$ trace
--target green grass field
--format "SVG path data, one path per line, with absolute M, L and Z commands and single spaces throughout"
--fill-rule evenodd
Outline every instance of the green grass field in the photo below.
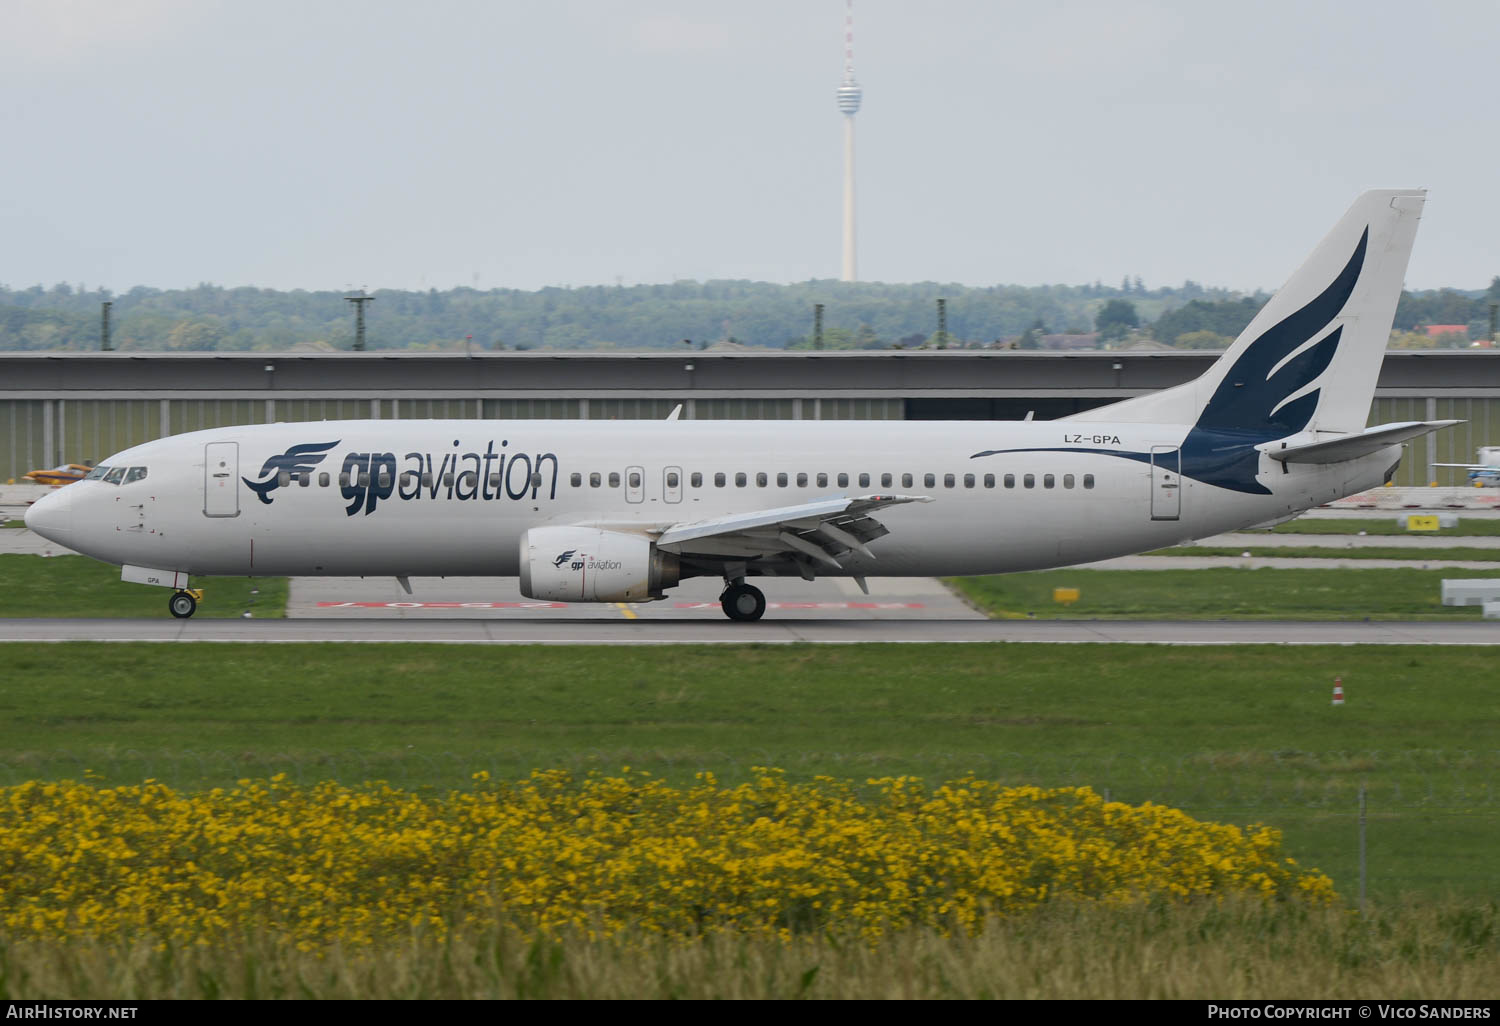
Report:
M 704 769 L 732 782 L 757 765 L 780 766 L 800 780 L 820 774 L 855 779 L 910 773 L 934 782 L 971 772 L 1000 781 L 1090 785 L 1123 801 L 1165 801 L 1205 818 L 1281 826 L 1291 855 L 1328 871 L 1345 894 L 1355 891 L 1357 793 L 1362 782 L 1369 788 L 1371 894 L 1489 894 L 1500 827 L 1500 725 L 1491 650 L 1462 648 L 1052 646 L 1006 645 L 606 648 L 335 645 L 297 646 L 100 644 L 38 647 L 0 646 L 0 783 L 94 775 L 119 783 L 153 777 L 190 789 L 286 771 L 295 781 L 384 779 L 409 787 L 462 787 L 474 770 L 515 777 L 540 767 L 613 772 L 627 765 L 681 781 Z M 1329 705 L 1334 675 L 1341 676 L 1350 700 L 1340 709 Z
M 1500 549 L 1452 546 L 1439 548 L 1379 547 L 1341 548 L 1329 545 L 1228 547 L 1188 545 L 1155 550 L 1145 554 L 1156 556 L 1186 556 L 1241 557 L 1248 552 L 1251 557 L 1389 560 L 1400 560 L 1418 563 L 1441 561 L 1481 561 L 1493 563 L 1500 570 Z
M 1460 512 L 1458 526 L 1431 532 L 1412 532 L 1396 520 L 1397 512 L 1393 510 L 1390 514 L 1376 518 L 1346 518 L 1304 517 L 1273 527 L 1270 533 L 1321 535 L 1355 534 L 1433 537 L 1500 536 L 1500 519 L 1467 517 Z
M 156 943 L 147 938 L 105 942 L 0 944 L 0 999 L 103 997 L 119 999 L 475 999 L 554 998 L 625 999 L 977 999 L 1288 1000 L 1387 999 L 1493 1000 L 1500 906 L 1493 902 L 1409 902 L 1351 915 L 1343 909 L 1229 900 L 1223 903 L 1113 907 L 1054 903 L 1030 915 L 992 921 L 975 937 L 945 937 L 930 929 L 902 930 L 874 945 L 816 933 L 781 941 L 720 934 L 680 941 L 641 931 L 605 939 L 574 934 L 533 942 L 518 931 L 462 928 L 441 944 L 418 934 L 373 948 L 300 951 L 277 936 L 256 935 L 219 945 Z
M 1440 601 L 1441 581 L 1446 577 L 1478 578 L 1500 576 L 1500 566 L 1495 570 L 1350 569 L 1327 570 L 1226 568 L 1135 571 L 1071 569 L 952 579 L 948 582 L 978 608 L 997 618 L 1074 619 L 1261 620 L 1477 620 L 1483 615 L 1478 607 L 1444 607 Z M 1066 607 L 1054 601 L 1053 590 L 1060 587 L 1080 589 L 1080 600 Z
M 274 935 L 190 950 L 142 942 L 0 943 L 0 998 L 79 997 L 1293 997 L 1378 996 L 1479 997 L 1492 994 L 1500 921 L 1494 898 L 1494 853 L 1500 846 L 1500 720 L 1492 650 L 1479 648 L 1225 647 L 982 645 L 582 648 L 415 645 L 34 645 L 0 643 L 0 784 L 91 776 L 106 784 L 155 778 L 189 790 L 284 772 L 296 781 L 384 779 L 408 788 L 466 788 L 476 769 L 511 778 L 541 767 L 612 773 L 628 766 L 684 782 L 703 769 L 734 783 L 762 764 L 802 781 L 821 774 L 855 780 L 909 773 L 933 782 L 971 773 L 1008 783 L 1087 784 L 1120 800 L 1170 803 L 1206 820 L 1279 826 L 1289 855 L 1328 872 L 1349 904 L 1358 892 L 1359 792 L 1366 793 L 1370 905 L 1365 916 L 1287 906 L 1050 907 L 962 940 L 914 930 L 871 947 L 819 936 L 783 943 L 732 937 L 680 943 L 637 937 L 536 942 L 463 931 L 440 947 L 419 937 L 366 951 L 301 952 Z M 964 580 L 964 592 L 999 615 L 1078 618 L 1475 619 L 1479 610 L 1438 605 L 1439 570 L 1230 570 L 1141 572 L 1063 571 Z M 0 616 L 163 616 L 166 590 L 119 583 L 117 570 L 83 557 L 0 556 Z M 286 581 L 210 579 L 198 616 L 283 615 Z M 1081 587 L 1084 600 L 1067 611 L 1051 602 L 1053 586 Z M 1333 677 L 1342 677 L 1348 704 L 1329 705 Z
M 121 582 L 119 568 L 81 556 L 44 557 L 24 554 L 0 554 L 0 617 L 162 617 L 165 613 L 170 589 Z M 275 618 L 284 617 L 289 583 L 286 578 L 206 578 L 192 581 L 205 592 L 195 616 L 209 618 L 234 618 L 250 612 L 252 617 Z

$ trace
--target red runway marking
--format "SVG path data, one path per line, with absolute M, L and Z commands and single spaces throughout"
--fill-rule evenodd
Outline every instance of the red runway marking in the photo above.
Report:
M 317 602 L 318 608 L 418 608 L 453 609 L 516 608 L 524 609 L 541 608 L 567 608 L 567 603 L 546 602 L 359 602 Z
M 872 602 L 774 602 L 766 604 L 769 609 L 791 610 L 806 609 L 918 609 L 925 608 L 924 603 Z M 676 609 L 720 609 L 720 602 L 680 602 L 675 604 Z
M 555 609 L 568 608 L 568 603 L 539 601 L 525 602 L 431 602 L 402 601 L 382 602 L 362 601 L 328 602 L 316 602 L 317 608 L 443 609 Z M 768 602 L 768 609 L 785 610 L 831 609 L 843 610 L 885 610 L 926 608 L 924 603 L 874 602 Z M 678 609 L 720 609 L 720 602 L 678 602 L 673 605 Z

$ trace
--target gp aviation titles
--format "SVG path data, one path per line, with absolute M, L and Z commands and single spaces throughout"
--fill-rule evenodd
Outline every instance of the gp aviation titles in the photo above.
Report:
M 1314 1005 L 1279 1005 L 1275 1004 L 1234 1006 L 1209 1004 L 1208 1018 L 1245 1019 L 1346 1019 L 1355 1017 L 1356 1008 L 1358 1018 L 1387 1020 L 1404 1019 L 1490 1019 L 1490 1008 L 1484 1005 L 1466 1006 L 1446 1006 L 1423 1004 L 1392 1004 L 1371 1003 L 1365 1004 L 1336 1006 Z
M 555 499 L 559 470 L 556 453 L 505 452 L 509 440 L 500 440 L 500 452 L 491 439 L 483 452 L 407 453 L 398 461 L 396 453 L 351 452 L 344 456 L 340 481 L 343 498 L 350 503 L 345 512 L 352 517 L 362 509 L 366 515 L 373 512 L 380 500 L 395 497 L 405 501 L 424 499 L 475 500 L 537 500 L 545 488 L 549 499 Z M 453 441 L 455 450 L 462 446 L 459 440 Z M 550 463 L 550 472 L 543 471 Z

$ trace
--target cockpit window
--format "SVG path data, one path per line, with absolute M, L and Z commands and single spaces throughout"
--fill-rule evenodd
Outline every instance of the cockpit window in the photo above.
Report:
M 106 483 L 116 484 L 120 484 L 126 472 L 127 468 L 121 467 L 117 467 L 109 470 L 104 479 Z
M 103 478 L 112 469 L 107 466 L 97 466 L 86 475 L 84 480 L 98 480 Z
M 124 481 L 126 485 L 146 478 L 147 474 L 147 468 L 143 467 L 130 467 L 127 472 Z

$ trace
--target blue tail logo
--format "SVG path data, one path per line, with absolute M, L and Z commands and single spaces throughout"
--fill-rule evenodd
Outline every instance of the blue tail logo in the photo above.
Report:
M 279 486 L 281 471 L 291 474 L 310 473 L 315 466 L 322 462 L 331 449 L 339 444 L 339 439 L 329 443 L 311 443 L 292 446 L 285 453 L 270 457 L 264 464 L 259 475 L 264 480 L 256 481 L 242 477 L 242 481 L 257 494 L 262 503 L 269 504 L 273 501 L 269 494 Z
M 1278 322 L 1251 343 L 1226 373 L 1181 446 L 1181 475 L 1203 483 L 1248 494 L 1271 494 L 1256 478 L 1260 460 L 1256 446 L 1303 431 L 1317 409 L 1320 388 L 1292 398 L 1322 375 L 1338 350 L 1342 326 L 1307 347 L 1339 315 L 1353 292 L 1365 262 L 1369 233 L 1368 226 L 1344 268 L 1324 291 L 1300 309 Z M 1151 463 L 1151 453 L 1096 449 L 1031 448 L 983 451 L 970 458 L 1013 452 L 1088 452 Z

